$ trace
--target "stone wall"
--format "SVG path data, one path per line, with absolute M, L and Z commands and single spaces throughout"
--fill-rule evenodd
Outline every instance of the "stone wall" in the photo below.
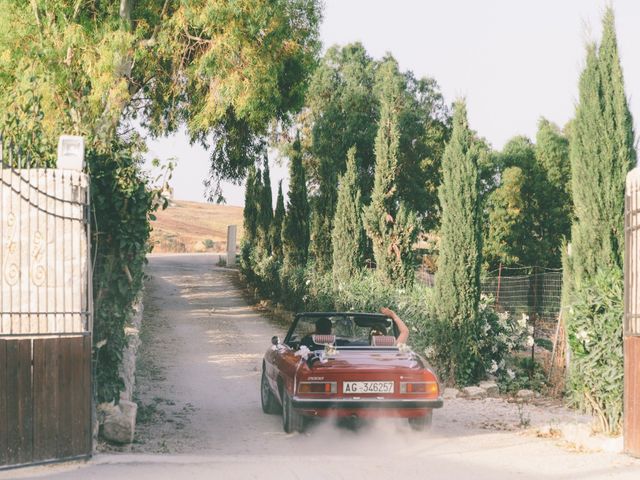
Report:
M 142 322 L 144 307 L 142 299 L 144 295 L 141 293 L 139 298 L 134 307 L 134 311 L 130 323 L 125 329 L 128 341 L 128 345 L 123 354 L 123 360 L 120 369 L 120 374 L 123 378 L 125 387 L 120 396 L 121 400 L 132 401 L 135 384 L 136 360 L 137 353 L 140 343 L 139 334 Z

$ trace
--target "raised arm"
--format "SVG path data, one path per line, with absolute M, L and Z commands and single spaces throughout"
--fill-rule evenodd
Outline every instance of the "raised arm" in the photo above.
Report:
M 409 334 L 409 329 L 399 316 L 392 310 L 386 307 L 382 307 L 380 310 L 381 313 L 392 319 L 398 328 L 399 334 L 396 340 L 396 344 L 404 344 L 407 342 Z

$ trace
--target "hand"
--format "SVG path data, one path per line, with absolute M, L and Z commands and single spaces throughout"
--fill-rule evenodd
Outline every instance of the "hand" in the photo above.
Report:
M 380 313 L 389 317 L 393 319 L 395 315 L 395 312 L 390 309 L 386 307 L 382 307 L 381 309 L 380 307 Z

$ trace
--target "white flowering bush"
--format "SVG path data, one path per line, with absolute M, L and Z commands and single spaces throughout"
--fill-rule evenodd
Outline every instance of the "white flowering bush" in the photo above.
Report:
M 533 345 L 532 327 L 528 325 L 528 316 L 524 315 L 515 319 L 507 312 L 496 312 L 493 306 L 493 298 L 482 294 L 479 306 L 478 327 L 478 348 L 486 373 L 499 377 L 515 377 L 514 371 L 508 368 L 507 360 L 510 355 Z
M 568 388 L 571 398 L 576 405 L 595 415 L 599 422 L 599 430 L 613 435 L 621 430 L 623 409 L 623 376 L 624 372 L 622 319 L 624 310 L 623 305 L 623 280 L 620 270 L 600 271 L 591 279 L 584 280 L 576 290 L 574 300 L 567 319 L 569 344 L 571 351 L 571 362 Z

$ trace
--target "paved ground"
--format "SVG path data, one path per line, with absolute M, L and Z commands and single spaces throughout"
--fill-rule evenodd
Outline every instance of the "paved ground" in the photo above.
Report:
M 284 328 L 258 314 L 248 304 L 237 284 L 235 271 L 216 267 L 217 256 L 205 255 L 151 256 L 148 274 L 143 345 L 140 352 L 138 393 L 140 425 L 136 443 L 121 453 L 108 448 L 89 462 L 0 472 L 0 478 L 100 479 L 121 478 L 148 479 L 203 478 L 213 479 L 256 478 L 395 478 L 406 476 L 426 478 L 523 479 L 559 479 L 640 478 L 640 462 L 622 455 L 573 451 L 555 439 L 537 437 L 534 429 L 520 429 L 521 420 L 530 420 L 533 425 L 565 421 L 574 414 L 553 405 L 530 406 L 524 412 L 501 400 L 473 401 L 451 400 L 435 414 L 432 432 L 415 433 L 401 420 L 380 421 L 353 431 L 330 423 L 315 425 L 305 434 L 283 434 L 280 416 L 263 415 L 259 402 L 260 362 L 272 335 L 283 333 Z

